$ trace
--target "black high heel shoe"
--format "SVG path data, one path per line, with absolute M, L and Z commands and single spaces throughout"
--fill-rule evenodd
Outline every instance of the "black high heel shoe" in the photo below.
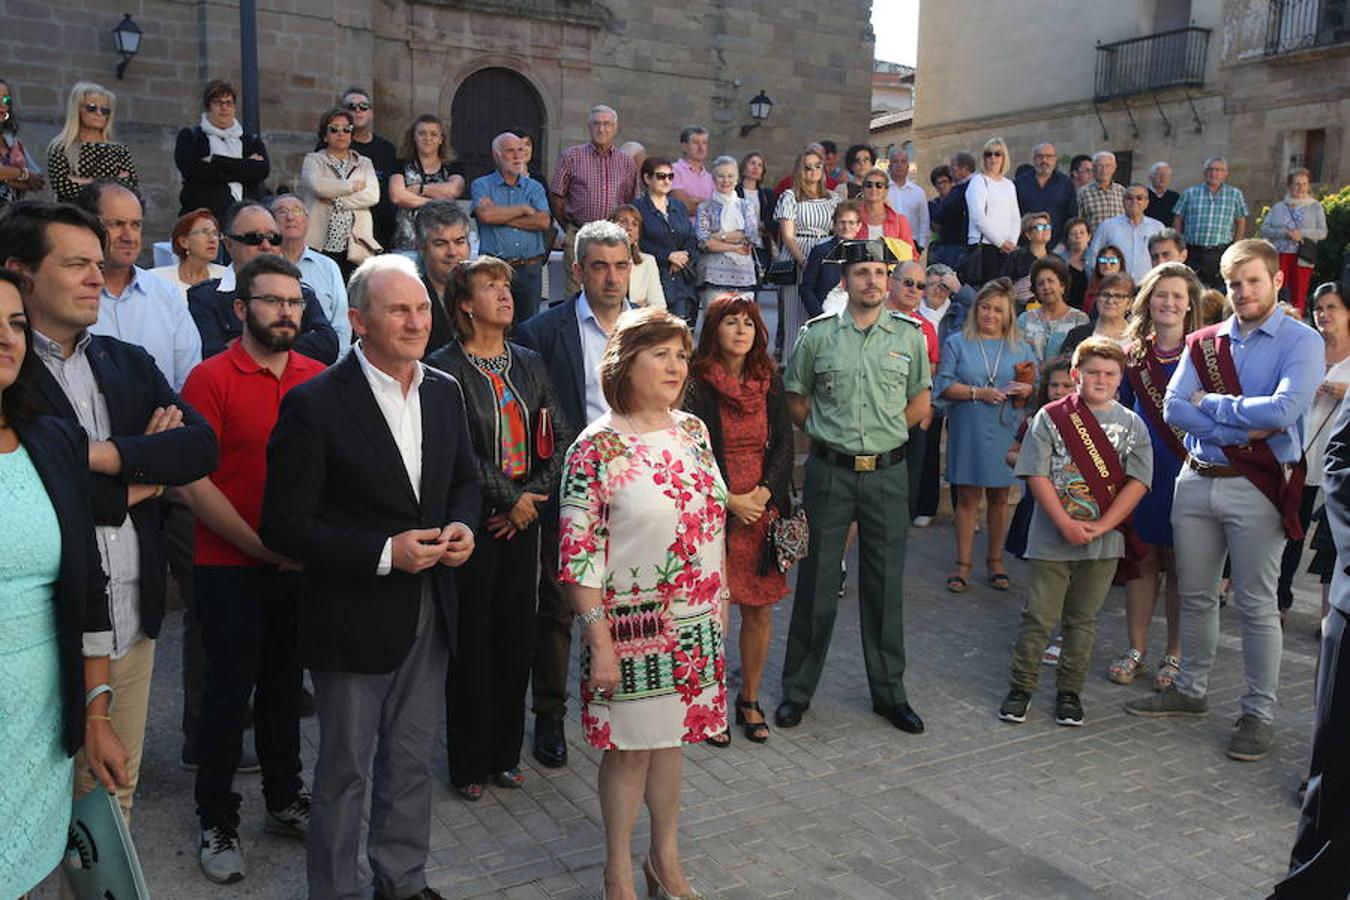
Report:
M 735 702 L 736 710 L 735 720 L 737 725 L 742 726 L 746 739 L 756 743 L 765 743 L 768 739 L 770 730 L 762 709 L 757 701 L 749 701 L 738 695 Z M 748 722 L 745 714 L 746 710 L 759 713 L 762 721 L 756 722 Z

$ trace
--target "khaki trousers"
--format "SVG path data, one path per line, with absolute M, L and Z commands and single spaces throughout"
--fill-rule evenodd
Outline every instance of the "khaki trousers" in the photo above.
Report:
M 143 637 L 121 658 L 111 660 L 109 684 L 114 692 L 110 706 L 111 726 L 129 753 L 127 769 L 129 786 L 117 789 L 117 801 L 129 824 L 142 758 L 155 651 L 155 641 Z M 82 749 L 75 758 L 76 783 L 74 795 L 78 798 L 95 788 L 97 783 L 88 768 Z

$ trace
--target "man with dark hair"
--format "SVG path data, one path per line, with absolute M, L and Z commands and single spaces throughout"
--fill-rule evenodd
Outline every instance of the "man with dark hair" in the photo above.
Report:
M 682 202 L 688 211 L 691 223 L 693 223 L 698 205 L 710 199 L 715 191 L 714 179 L 704 164 L 709 152 L 709 135 L 707 129 L 699 125 L 693 125 L 683 128 L 680 135 L 681 157 L 672 164 L 674 178 L 671 195 Z
M 1075 192 L 1093 181 L 1092 155 L 1078 154 L 1071 158 L 1069 169 L 1070 177 Z
M 164 615 L 167 573 L 161 502 L 165 486 L 188 484 L 215 469 L 218 443 L 206 422 L 175 393 L 149 354 L 135 345 L 88 331 L 98 320 L 106 231 L 95 216 L 73 206 L 26 201 L 0 216 L 0 264 L 30 279 L 24 302 L 32 334 L 33 353 L 26 371 L 39 412 L 77 422 L 89 436 L 89 487 L 100 554 L 108 582 L 107 600 L 113 631 L 85 641 L 85 654 L 111 656 L 109 683 L 115 696 L 111 724 L 129 753 L 127 785 L 118 790 L 117 799 L 125 815 L 130 816 L 142 755 L 155 643 Z M 88 793 L 95 783 L 82 759 L 76 759 L 77 795 Z
M 962 151 L 953 155 L 948 163 L 953 181 L 953 186 L 939 202 L 933 217 L 933 225 L 938 235 L 937 239 L 929 246 L 929 262 L 945 264 L 957 270 L 965 258 L 969 227 L 966 194 L 969 182 L 976 169 L 975 158 L 968 152 Z
M 838 146 L 835 141 L 826 139 L 819 141 L 823 151 L 824 176 L 836 184 L 847 179 L 848 173 L 844 168 L 840 166 Z
M 1032 150 L 1032 172 L 1014 179 L 1019 209 L 1024 214 L 1034 212 L 1046 212 L 1050 217 L 1051 233 L 1049 246 L 1053 248 L 1063 241 L 1065 222 L 1077 214 L 1076 192 L 1069 177 L 1057 169 L 1057 154 L 1055 146 L 1048 142 L 1040 142 Z
M 298 605 L 303 588 L 294 563 L 265 548 L 258 534 L 266 467 L 266 447 L 285 393 L 323 371 L 324 365 L 292 350 L 305 301 L 298 268 L 280 255 L 259 255 L 238 269 L 235 313 L 245 323 L 240 339 L 193 371 L 182 394 L 204 416 L 221 444 L 220 466 L 209 476 L 185 486 L 178 492 L 197 518 L 194 607 L 207 662 L 195 751 L 197 764 L 195 795 L 201 830 L 199 863 L 206 878 L 217 883 L 232 883 L 245 877 L 238 835 L 240 796 L 232 791 L 250 695 L 254 695 L 256 756 L 261 761 L 267 832 L 304 839 L 308 826 L 310 800 L 301 780 L 299 720 L 302 673 L 296 652 Z
M 456 267 L 470 257 L 469 218 L 455 201 L 430 201 L 419 209 L 414 221 L 417 244 L 420 256 L 422 279 L 431 300 L 431 329 L 426 352 L 430 354 L 450 341 L 453 336 L 452 318 L 446 305 L 451 274 Z
M 200 333 L 203 358 L 209 358 L 225 350 L 227 343 L 243 334 L 243 324 L 235 313 L 236 285 L 238 269 L 259 255 L 281 253 L 282 236 L 270 211 L 260 202 L 245 199 L 231 206 L 222 220 L 223 237 L 232 262 L 221 278 L 207 280 L 190 288 L 187 295 L 188 307 Z M 311 289 L 302 285 L 306 301 L 301 322 L 301 333 L 295 344 L 295 350 L 328 365 L 338 358 L 338 338 Z
M 1151 266 L 1155 267 L 1166 262 L 1186 262 L 1188 255 L 1187 245 L 1184 237 L 1169 226 L 1158 231 L 1151 236 L 1148 241 L 1148 250 Z
M 375 238 L 383 246 L 390 247 L 395 224 L 396 208 L 389 196 L 389 179 L 398 169 L 398 150 L 392 142 L 374 133 L 373 128 L 374 109 L 370 92 L 358 86 L 349 86 L 339 98 L 339 106 L 351 114 L 353 123 L 352 148 L 371 160 L 379 182 L 380 197 L 372 212 Z

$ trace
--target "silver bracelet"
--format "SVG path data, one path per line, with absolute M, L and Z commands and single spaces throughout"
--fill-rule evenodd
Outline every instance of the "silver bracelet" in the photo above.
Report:
M 111 703 L 111 698 L 113 691 L 110 685 L 105 682 L 96 686 L 86 694 L 85 702 L 87 707 L 98 697 L 105 693 L 109 695 Z
M 603 605 L 597 605 L 576 616 L 577 620 L 584 626 L 588 626 L 597 622 L 604 618 L 605 613 Z

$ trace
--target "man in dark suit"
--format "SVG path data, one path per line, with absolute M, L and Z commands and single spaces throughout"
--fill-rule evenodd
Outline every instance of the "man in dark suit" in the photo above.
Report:
M 855 201 L 842 201 L 836 207 L 833 214 L 833 236 L 819 244 L 809 252 L 799 289 L 799 296 L 808 313 L 808 319 L 821 314 L 824 302 L 829 292 L 840 285 L 842 278 L 842 269 L 840 265 L 826 262 L 841 240 L 852 240 L 857 238 L 862 224 L 861 206 Z
M 961 151 L 951 157 L 949 165 L 954 181 L 953 187 L 940 201 L 932 219 L 932 227 L 937 236 L 928 247 L 928 263 L 943 263 L 958 271 L 965 258 L 968 238 L 968 215 L 966 195 L 970 180 L 976 170 L 976 161 L 969 152 Z
M 1326 448 L 1323 485 L 1327 518 L 1337 547 L 1336 567 L 1329 593 L 1331 609 L 1322 624 L 1322 642 L 1316 690 L 1316 710 L 1311 765 L 1303 807 L 1287 877 L 1276 886 L 1273 897 L 1283 900 L 1340 900 L 1350 895 L 1350 867 L 1345 864 L 1350 849 L 1350 656 L 1347 652 L 1347 627 L 1350 623 L 1350 403 L 1342 403 Z
M 40 412 L 76 422 L 88 433 L 92 501 L 99 549 L 108 579 L 108 600 L 112 631 L 85 644 L 85 654 L 111 656 L 109 681 L 117 700 L 111 706 L 112 726 L 128 750 L 128 783 L 117 792 L 121 808 L 129 815 L 138 779 L 156 638 L 163 620 L 167 577 L 165 541 L 161 526 L 163 486 L 187 484 L 213 471 L 217 462 L 217 441 L 208 424 L 173 392 L 151 356 L 141 348 L 110 337 L 90 335 L 88 329 L 98 320 L 105 232 L 96 217 L 73 206 L 29 201 L 16 206 L 0 220 L 0 265 L 26 275 L 31 282 L 24 301 L 32 332 L 33 352 L 25 363 L 25 378 Z M 87 766 L 77 760 L 77 795 L 95 787 Z
M 578 432 L 609 409 L 600 386 L 598 366 L 614 322 L 629 305 L 626 299 L 632 262 L 627 235 L 622 227 L 604 220 L 585 224 L 576 235 L 574 275 L 582 285 L 582 292 L 531 317 L 516 330 L 513 340 L 541 354 L 566 421 L 577 423 Z M 544 766 L 561 767 L 568 761 L 563 721 L 565 716 L 573 614 L 557 583 L 559 538 L 556 494 L 540 517 L 541 570 L 532 671 L 532 693 L 535 722 L 533 754 Z
M 443 687 L 457 619 L 454 572 L 471 554 L 474 542 L 468 522 L 478 521 L 480 493 L 462 394 L 454 378 L 420 364 L 430 329 L 430 300 L 411 261 L 392 254 L 366 260 L 349 283 L 350 317 L 359 342 L 342 362 L 286 394 L 269 443 L 260 535 L 268 549 L 303 563 L 306 591 L 299 610 L 300 660 L 312 673 L 321 732 L 308 837 L 307 871 L 311 899 L 365 898 L 357 864 L 366 787 L 373 781 L 368 848 L 377 899 L 441 898 L 426 882 L 432 786 L 430 764 L 443 707 Z
M 231 205 L 222 222 L 222 236 L 233 263 L 220 279 L 211 279 L 191 287 L 187 296 L 189 309 L 201 335 L 201 355 L 204 360 L 223 351 L 228 343 L 242 334 L 243 325 L 235 313 L 236 273 L 243 265 L 262 254 L 282 254 L 282 237 L 274 217 L 262 203 L 252 200 L 243 200 Z M 301 285 L 306 304 L 301 321 L 301 332 L 293 346 L 296 351 L 326 364 L 336 362 L 339 352 L 338 338 L 315 295 L 309 287 Z

